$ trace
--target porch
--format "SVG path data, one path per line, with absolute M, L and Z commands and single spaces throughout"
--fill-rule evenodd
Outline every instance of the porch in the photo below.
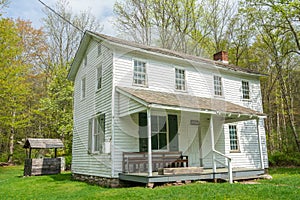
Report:
M 134 182 L 145 183 L 145 184 L 150 183 L 161 183 L 176 182 L 199 181 L 203 180 L 208 181 L 214 181 L 221 180 L 228 181 L 228 168 L 217 168 L 215 174 L 212 169 L 204 169 L 203 172 L 199 173 L 172 174 L 161 175 L 157 172 L 153 172 L 151 176 L 148 175 L 148 173 L 119 173 L 119 179 L 121 180 Z M 264 169 L 239 168 L 233 168 L 232 171 L 233 181 L 251 179 L 256 179 L 265 173 Z
M 220 179 L 229 181 L 231 183 L 235 180 L 239 179 L 258 178 L 258 176 L 264 173 L 264 167 L 259 128 L 259 120 L 264 117 L 262 113 L 224 101 L 187 95 L 156 92 L 140 89 L 132 90 L 128 88 L 116 88 L 120 94 L 118 119 L 122 122 L 122 127 L 132 134 L 133 138 L 137 138 L 134 145 L 126 148 L 127 153 L 123 151 L 122 170 L 118 177 L 122 180 L 146 183 L 184 181 L 205 180 L 215 180 Z M 232 166 L 232 160 L 230 152 L 231 148 L 234 150 L 238 143 L 234 147 L 229 147 L 230 143 L 229 133 L 226 137 L 223 128 L 223 124 L 255 119 L 254 128 L 251 132 L 251 140 L 254 140 L 256 154 L 251 158 L 252 160 L 239 152 L 235 155 L 240 155 L 239 160 L 243 155 L 248 165 Z M 179 173 L 167 174 L 160 174 L 159 171 L 168 167 L 175 168 L 186 168 Z M 195 167 L 199 168 L 204 167 L 203 171 L 194 171 Z M 128 126 L 128 122 L 133 124 Z

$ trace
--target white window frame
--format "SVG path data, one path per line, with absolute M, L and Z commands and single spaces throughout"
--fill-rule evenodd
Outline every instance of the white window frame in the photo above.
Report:
M 250 90 L 250 82 L 246 80 L 242 80 L 241 82 L 242 86 L 241 84 L 242 99 L 247 101 L 251 100 L 251 96 L 250 93 L 251 95 Z M 244 85 L 243 83 L 245 83 L 243 82 L 248 83 L 248 91 L 248 98 L 245 98 L 244 93 L 246 91 L 247 91 L 246 89 L 245 91 L 244 88 L 245 90 Z
M 86 76 L 85 76 L 81 78 L 80 87 L 81 88 L 80 92 L 81 100 L 85 99 L 86 97 L 86 90 L 87 92 L 86 88 L 87 90 L 86 85 L 87 84 L 86 81 L 87 83 Z
M 240 152 L 239 141 L 238 130 L 238 126 L 235 124 L 229 124 L 228 127 L 229 139 L 230 153 L 238 153 Z M 235 138 L 233 138 L 231 134 L 232 134 L 232 130 L 236 131 L 235 132 Z
M 102 86 L 103 74 L 103 66 L 101 62 L 96 69 L 96 91 L 97 91 L 101 90 Z
M 105 114 L 100 114 L 90 119 L 89 122 L 89 145 L 88 150 L 89 148 L 89 153 L 97 154 L 104 153 L 105 137 Z M 104 120 L 104 126 L 102 129 L 101 124 L 101 120 Z
M 142 86 L 146 87 L 147 85 L 147 62 L 145 60 L 139 59 L 134 59 L 132 60 L 133 70 L 133 85 L 136 86 Z M 138 69 L 139 65 L 135 66 L 136 61 L 137 63 L 139 62 L 144 63 L 144 71 L 138 70 L 137 71 L 134 69 Z M 139 81 L 144 81 L 144 83 L 139 83 Z M 144 77 L 144 80 L 140 78 L 143 77 Z
M 214 96 L 216 96 L 220 97 L 224 96 L 223 87 L 223 77 L 219 75 L 213 75 L 213 86 Z M 215 77 L 220 78 L 220 80 L 218 80 L 218 83 L 220 84 L 216 85 L 216 82 Z M 219 88 L 218 89 L 218 90 L 215 89 Z
M 175 90 L 180 91 L 186 91 L 186 70 L 182 68 L 175 67 Z M 182 74 L 180 72 L 183 72 L 183 77 Z

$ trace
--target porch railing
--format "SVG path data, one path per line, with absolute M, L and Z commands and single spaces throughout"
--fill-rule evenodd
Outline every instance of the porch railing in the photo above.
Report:
M 188 156 L 186 156 L 182 155 L 182 152 L 152 152 L 152 171 L 158 171 L 159 168 L 181 167 L 188 167 Z M 123 152 L 123 172 L 126 173 L 144 173 L 148 172 L 148 153 L 146 152 Z
M 228 168 L 228 177 L 229 183 L 233 183 L 232 167 L 231 162 L 231 158 L 223 154 L 222 153 L 215 150 L 213 150 L 213 159 L 212 157 L 213 163 L 213 172 L 216 173 L 216 162 L 217 162 L 222 165 Z M 217 159 L 216 160 L 216 155 L 218 155 L 224 158 L 225 158 L 226 162 L 225 164 L 224 161 L 221 161 Z

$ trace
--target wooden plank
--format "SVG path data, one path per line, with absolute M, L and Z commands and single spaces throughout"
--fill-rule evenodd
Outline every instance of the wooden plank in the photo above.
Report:
M 158 174 L 161 175 L 169 175 L 186 174 L 195 174 L 202 173 L 203 171 L 203 167 L 185 167 L 183 168 L 162 168 L 158 170 Z

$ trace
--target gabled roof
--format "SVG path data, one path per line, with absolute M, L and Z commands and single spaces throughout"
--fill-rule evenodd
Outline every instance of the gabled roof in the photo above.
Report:
M 41 138 L 28 138 L 25 143 L 23 147 L 24 148 L 40 149 L 53 148 L 62 148 L 64 147 L 63 142 L 59 139 L 53 139 L 45 138 L 47 139 Z
M 76 54 L 70 71 L 68 77 L 70 80 L 74 80 L 81 61 L 83 55 L 88 44 L 92 37 L 98 38 L 98 39 L 106 42 L 112 45 L 116 46 L 120 46 L 130 48 L 134 50 L 149 53 L 155 54 L 161 56 L 166 56 L 170 58 L 174 58 L 183 60 L 187 61 L 191 61 L 199 63 L 205 63 L 228 70 L 238 72 L 245 73 L 251 75 L 261 76 L 265 76 L 265 74 L 262 74 L 256 71 L 245 68 L 242 68 L 231 64 L 227 64 L 219 61 L 215 61 L 208 59 L 202 58 L 198 56 L 191 55 L 178 52 L 166 49 L 145 45 L 133 42 L 102 34 L 89 31 L 86 31 L 81 41 L 80 45 Z
M 221 99 L 200 97 L 186 94 L 171 93 L 154 91 L 146 89 L 139 89 L 123 87 L 117 87 L 117 91 L 126 95 L 130 98 L 137 98 L 138 101 L 143 101 L 145 105 L 149 106 L 154 105 L 166 106 L 174 108 L 181 108 L 183 111 L 185 108 L 197 111 L 198 112 L 210 112 L 232 114 L 240 115 L 259 116 L 265 116 L 264 114 L 256 111 Z

